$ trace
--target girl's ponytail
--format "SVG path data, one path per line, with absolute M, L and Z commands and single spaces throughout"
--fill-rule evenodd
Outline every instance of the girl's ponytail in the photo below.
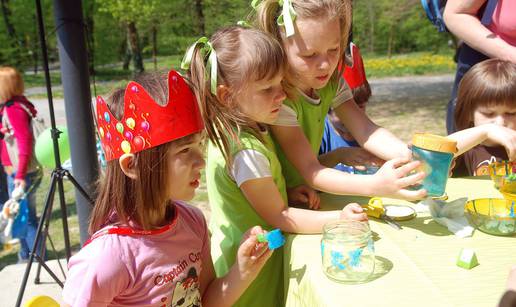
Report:
M 203 119 L 205 123 L 205 127 L 209 140 L 213 142 L 222 152 L 225 159 L 231 161 L 230 144 L 230 139 L 224 134 L 220 135 L 219 131 L 226 131 L 233 138 L 237 138 L 235 133 L 232 127 L 235 126 L 229 118 L 221 115 L 229 112 L 227 106 L 220 102 L 216 95 L 216 86 L 219 80 L 212 80 L 212 75 L 208 68 L 207 62 L 213 48 L 207 39 L 201 38 L 191 46 L 192 50 L 189 49 L 183 60 L 181 68 L 187 70 L 187 77 L 193 86 Z M 215 88 L 214 90 L 212 84 L 215 81 Z M 190 53 L 192 58 L 188 59 Z M 208 65 L 213 67 L 214 63 Z M 221 74 L 217 71 L 217 76 Z M 218 61 L 215 57 L 214 61 Z

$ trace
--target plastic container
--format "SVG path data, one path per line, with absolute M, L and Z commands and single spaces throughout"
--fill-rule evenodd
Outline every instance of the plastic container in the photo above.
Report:
M 489 164 L 489 172 L 490 176 L 494 183 L 496 188 L 503 192 L 516 193 L 516 162 L 503 161 L 497 162 Z
M 505 199 L 486 198 L 482 199 L 475 199 L 467 202 L 465 208 L 467 219 L 478 229 L 489 234 L 501 236 L 513 236 L 516 232 L 515 200 L 513 196 L 504 194 Z
M 441 197 L 445 194 L 446 184 L 448 179 L 450 168 L 454 155 L 457 151 L 456 142 L 445 137 L 424 133 L 417 133 L 413 136 L 412 145 L 412 151 L 414 159 L 422 162 L 422 167 L 418 170 L 425 172 L 426 176 L 421 187 L 427 190 L 427 196 L 432 197 Z
M 374 246 L 372 235 L 368 222 L 348 221 L 337 221 L 326 224 L 323 229 L 323 236 L 321 242 L 322 265 L 324 274 L 334 281 L 345 283 L 358 283 L 365 282 L 374 272 L 375 263 Z

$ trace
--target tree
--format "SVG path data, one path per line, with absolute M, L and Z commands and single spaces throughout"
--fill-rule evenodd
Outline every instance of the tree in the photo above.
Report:
M 148 25 L 149 21 L 153 19 L 153 15 L 158 14 L 161 1 L 155 0 L 140 1 L 138 0 L 98 0 L 99 10 L 109 13 L 124 26 L 126 30 L 128 50 L 132 56 L 135 73 L 140 73 L 144 71 L 142 51 L 140 44 L 138 29 L 138 25 Z

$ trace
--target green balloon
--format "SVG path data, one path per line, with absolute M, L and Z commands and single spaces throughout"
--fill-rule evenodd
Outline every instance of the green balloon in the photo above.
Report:
M 37 137 L 35 147 L 35 154 L 36 158 L 41 165 L 48 168 L 52 168 L 55 167 L 55 162 L 54 153 L 53 142 L 51 134 L 51 129 L 49 128 L 45 130 Z M 67 160 L 70 156 L 70 152 L 68 134 L 66 127 L 58 126 L 57 129 L 62 132 L 59 136 L 58 143 L 59 150 L 61 162 L 62 163 Z

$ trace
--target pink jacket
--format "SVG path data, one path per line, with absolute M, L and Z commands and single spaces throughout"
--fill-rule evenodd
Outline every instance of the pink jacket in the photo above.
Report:
M 32 104 L 23 96 L 14 96 L 11 100 L 2 106 L 1 116 L 7 115 L 13 131 L 8 131 L 14 134 L 18 148 L 18 167 L 16 171 L 16 179 L 23 179 L 26 174 L 28 166 L 32 157 L 33 149 L 33 137 L 30 125 L 31 117 L 19 104 L 23 104 L 35 115 L 37 112 Z M 12 166 L 11 158 L 10 160 L 5 143 L 3 139 L 0 141 L 1 151 L 1 158 L 3 166 Z M 6 132 L 2 123 L 0 120 L 0 131 Z

